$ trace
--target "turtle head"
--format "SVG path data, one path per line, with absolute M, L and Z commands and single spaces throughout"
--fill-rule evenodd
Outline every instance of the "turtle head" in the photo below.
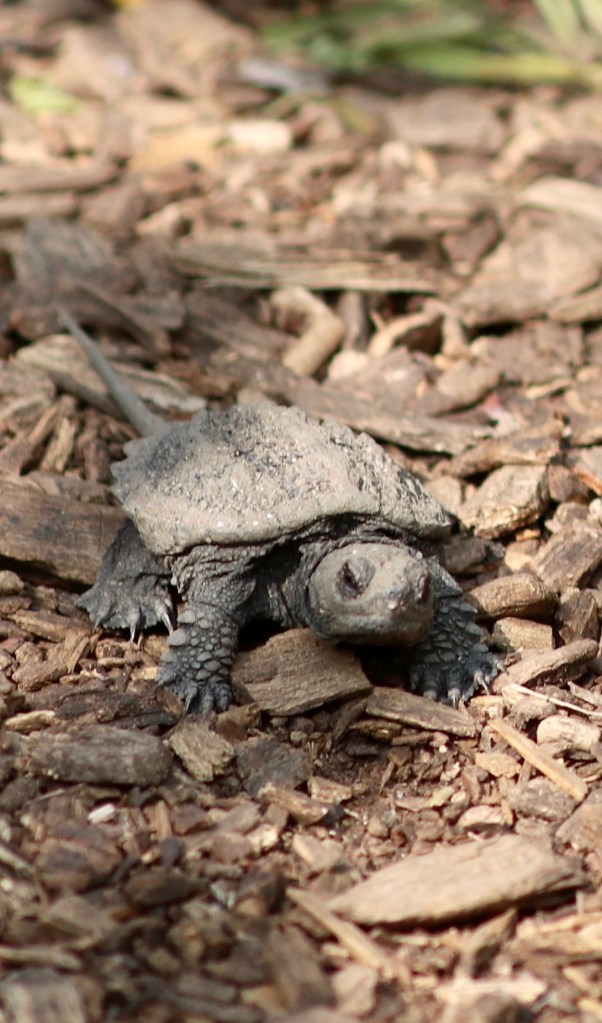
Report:
M 430 576 L 427 565 L 421 554 L 401 545 L 372 542 L 354 542 L 331 551 L 322 558 L 310 574 L 306 589 L 306 614 L 308 623 L 317 634 L 325 638 L 359 644 L 410 647 L 420 641 L 428 630 L 433 618 L 434 604 Z

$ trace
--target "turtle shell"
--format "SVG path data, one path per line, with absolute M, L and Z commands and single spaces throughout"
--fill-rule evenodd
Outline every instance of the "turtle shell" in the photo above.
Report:
M 127 515 L 134 521 L 146 545 L 157 554 L 175 554 L 200 544 L 233 545 L 274 542 L 287 535 L 304 534 L 317 524 L 336 516 L 354 515 L 384 523 L 413 535 L 433 539 L 446 536 L 451 520 L 440 504 L 425 491 L 417 479 L 395 464 L 372 438 L 356 433 L 334 421 L 318 422 L 296 408 L 286 408 L 267 403 L 237 406 L 225 412 L 202 411 L 186 423 L 168 424 L 158 434 L 128 443 L 125 460 L 112 467 L 116 481 L 114 490 Z

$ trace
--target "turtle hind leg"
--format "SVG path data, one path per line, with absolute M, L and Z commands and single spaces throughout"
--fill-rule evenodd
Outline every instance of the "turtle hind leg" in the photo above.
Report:
M 95 626 L 128 630 L 133 637 L 140 629 L 149 628 L 162 621 L 171 632 L 172 601 L 169 586 L 170 576 L 162 559 L 148 550 L 132 522 L 127 521 L 118 532 L 104 555 L 95 584 L 78 599 L 78 605 L 87 611 Z

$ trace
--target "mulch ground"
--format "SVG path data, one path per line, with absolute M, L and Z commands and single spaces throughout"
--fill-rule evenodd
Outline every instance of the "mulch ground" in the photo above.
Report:
M 387 94 L 268 59 L 250 29 L 193 0 L 153 0 L 116 9 L 83 0 L 23 0 L 0 11 L 3 90 L 0 100 L 0 994 L 0 1023 L 94 1023 L 98 1021 L 218 1023 L 395 1021 L 602 1020 L 602 661 L 599 656 L 602 561 L 602 160 L 599 98 L 542 87 L 532 91 L 407 85 Z M 407 694 L 400 678 L 373 685 L 352 651 L 327 647 L 304 631 L 248 636 L 233 672 L 237 704 L 221 716 L 185 716 L 176 698 L 154 689 L 155 668 L 167 641 L 160 631 L 137 640 L 93 629 L 75 599 L 94 579 L 104 548 L 123 516 L 110 497 L 110 467 L 134 433 L 120 418 L 54 308 L 59 300 L 91 331 L 137 391 L 167 418 L 184 418 L 201 407 L 266 396 L 369 432 L 416 474 L 459 520 L 444 561 L 469 595 L 506 667 L 491 688 L 457 709 Z

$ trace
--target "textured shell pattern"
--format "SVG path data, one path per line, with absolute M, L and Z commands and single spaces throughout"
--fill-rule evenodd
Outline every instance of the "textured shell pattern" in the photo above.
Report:
M 395 464 L 371 438 L 332 421 L 321 423 L 297 409 L 262 403 L 235 407 L 226 412 L 203 411 L 185 423 L 167 425 L 160 433 L 127 444 L 126 459 L 113 467 L 116 495 L 148 547 L 157 554 L 176 554 L 200 544 L 233 545 L 275 542 L 288 535 L 305 532 L 335 516 L 354 515 L 421 537 L 436 539 L 447 534 L 451 520 L 439 503 L 426 492 L 417 479 Z

